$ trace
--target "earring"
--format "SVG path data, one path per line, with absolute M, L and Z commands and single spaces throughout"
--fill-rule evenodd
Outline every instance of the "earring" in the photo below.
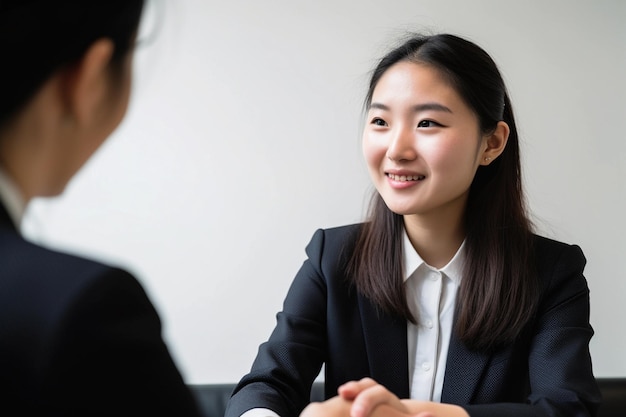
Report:
M 489 157 L 485 157 L 484 160 L 484 161 L 488 161 L 487 162 L 491 160 L 493 158 Z

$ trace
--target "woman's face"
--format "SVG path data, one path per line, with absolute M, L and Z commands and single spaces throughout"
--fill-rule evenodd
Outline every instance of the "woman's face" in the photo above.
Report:
M 477 117 L 456 92 L 433 67 L 409 62 L 398 62 L 385 72 L 374 89 L 363 135 L 363 151 L 373 183 L 388 207 L 395 213 L 422 217 L 457 218 L 464 211 L 469 189 L 486 147 L 486 139 L 481 135 Z

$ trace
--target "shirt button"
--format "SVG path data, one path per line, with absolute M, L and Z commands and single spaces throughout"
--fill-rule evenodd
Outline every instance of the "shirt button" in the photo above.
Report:
M 425 322 L 425 326 L 429 329 L 432 329 L 433 328 L 433 324 L 432 320 L 428 320 Z
M 425 371 L 429 371 L 431 368 L 430 364 L 426 362 L 425 361 L 422 365 L 422 369 Z
M 437 281 L 439 279 L 440 275 L 440 273 L 435 271 L 433 271 L 428 275 L 429 280 L 433 281 Z

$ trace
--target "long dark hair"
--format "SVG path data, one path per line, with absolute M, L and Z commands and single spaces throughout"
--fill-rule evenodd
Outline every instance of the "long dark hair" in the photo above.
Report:
M 2 95 L 0 97 L 0 127 L 16 114 L 54 72 L 77 61 L 94 41 L 100 38 L 110 38 L 115 46 L 112 64 L 120 63 L 133 44 L 134 34 L 138 27 L 143 7 L 144 0 L 0 0 L 0 53 L 2 60 L 0 67 L 0 79 Z
M 533 267 L 532 226 L 527 214 L 522 186 L 518 136 L 512 108 L 504 83 L 495 63 L 485 51 L 472 42 L 450 34 L 413 36 L 383 57 L 372 74 L 366 99 L 366 108 L 370 104 L 375 87 L 384 73 L 396 63 L 405 61 L 429 65 L 440 72 L 477 116 L 482 134 L 492 133 L 498 122 L 503 121 L 509 125 L 510 133 L 506 147 L 500 156 L 487 166 L 480 166 L 471 184 L 464 219 L 466 260 L 457 302 L 455 332 L 469 349 L 488 351 L 512 342 L 519 334 L 535 310 L 538 298 L 538 281 Z M 386 312 L 416 322 L 408 307 L 403 282 L 403 242 L 404 224 L 403 217 L 390 210 L 376 191 L 371 202 L 368 221 L 364 224 L 349 266 L 349 275 L 356 288 Z

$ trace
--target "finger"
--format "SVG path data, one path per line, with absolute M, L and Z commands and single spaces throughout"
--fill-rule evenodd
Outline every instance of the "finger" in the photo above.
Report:
M 347 400 L 352 400 L 360 393 L 364 390 L 371 387 L 377 385 L 376 381 L 371 378 L 366 377 L 358 381 L 351 381 L 346 383 L 342 385 L 338 388 L 338 394 L 343 398 Z
M 397 396 L 392 393 L 383 386 L 379 384 L 375 385 L 365 389 L 358 394 L 354 400 L 351 409 L 350 417 L 367 417 L 377 407 L 381 405 L 387 405 L 392 407 L 401 412 L 408 413 L 408 410 L 405 405 L 401 402 Z
M 372 412 L 368 417 L 433 417 L 435 416 L 427 412 L 426 413 L 422 412 L 418 414 L 414 415 L 401 411 L 389 405 L 384 404 L 375 408 Z

